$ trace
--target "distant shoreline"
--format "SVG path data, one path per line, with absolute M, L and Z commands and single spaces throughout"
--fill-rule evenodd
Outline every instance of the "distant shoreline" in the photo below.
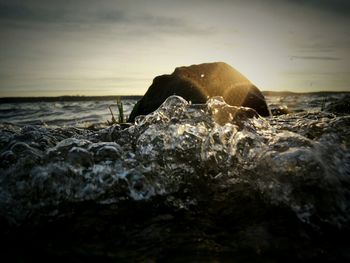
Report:
M 114 100 L 118 97 L 122 100 L 127 100 L 129 99 L 138 100 L 142 98 L 142 96 L 131 95 L 127 96 L 112 96 L 108 95 L 110 96 L 68 96 L 46 97 L 4 97 L 0 98 L 0 103 L 16 103 L 37 102 L 48 102 L 79 101 L 99 101 Z
M 350 91 L 327 91 L 309 92 L 299 92 L 281 91 L 262 91 L 263 95 L 266 96 L 293 96 L 312 95 L 330 95 L 344 93 L 349 93 L 350 95 Z
M 107 96 L 67 96 L 45 97 L 0 97 L 0 103 L 11 103 L 42 102 L 46 102 L 81 101 L 97 101 L 116 100 L 117 96 L 123 100 L 129 100 L 127 99 L 138 100 L 144 96 L 138 95 L 127 95 L 123 96 L 113 95 L 109 95 Z M 262 91 L 264 96 L 290 96 L 313 95 L 328 95 L 344 93 L 350 93 L 350 91 L 331 91 L 309 92 L 301 93 L 297 92 L 283 91 Z

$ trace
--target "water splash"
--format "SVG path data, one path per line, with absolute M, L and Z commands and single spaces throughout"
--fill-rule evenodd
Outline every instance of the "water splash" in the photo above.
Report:
M 192 105 L 180 97 L 172 96 L 156 111 L 146 116 L 138 116 L 135 124 L 125 129 L 117 125 L 96 131 L 73 128 L 56 128 L 37 126 L 26 126 L 2 125 L 0 141 L 1 148 L 0 211 L 8 221 L 19 223 L 34 215 L 39 215 L 44 208 L 47 216 L 47 209 L 54 211 L 56 206 L 68 203 L 91 201 L 102 204 L 120 203 L 126 200 L 143 201 L 161 197 L 166 198 L 166 202 L 175 209 L 188 209 L 199 204 L 204 194 L 209 191 L 212 198 L 232 204 L 231 196 L 246 192 L 260 197 L 266 205 L 286 207 L 303 223 L 317 227 L 324 223 L 341 227 L 349 223 L 350 133 L 350 118 L 320 111 L 306 112 L 264 119 L 248 108 L 228 106 L 220 97 L 213 98 L 203 105 Z

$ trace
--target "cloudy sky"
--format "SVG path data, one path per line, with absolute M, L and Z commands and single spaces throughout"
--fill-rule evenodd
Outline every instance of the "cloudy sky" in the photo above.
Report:
M 227 62 L 242 73 L 262 90 L 287 90 L 300 92 L 328 90 L 350 90 L 350 0 L 187 0 L 181 1 L 169 0 L 78 0 L 74 1 L 62 0 L 53 1 L 47 0 L 0 0 L 0 97 L 11 96 L 102 95 L 143 94 L 157 75 L 171 73 L 177 66 L 219 61 Z

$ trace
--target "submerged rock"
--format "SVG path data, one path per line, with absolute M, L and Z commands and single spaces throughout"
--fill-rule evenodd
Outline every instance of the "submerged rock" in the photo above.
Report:
M 253 108 L 256 112 L 262 116 L 269 116 L 270 112 L 267 105 L 264 97 L 257 87 L 254 86 L 249 80 L 236 70 L 227 64 L 222 62 L 215 62 L 176 68 L 174 72 L 170 75 L 164 75 L 156 77 L 144 96 L 136 105 L 130 115 L 129 122 L 133 122 L 138 115 L 146 115 L 156 110 L 170 95 L 178 95 L 195 104 L 204 104 L 209 98 L 217 96 L 222 96 L 227 103 L 232 106 L 240 106 Z

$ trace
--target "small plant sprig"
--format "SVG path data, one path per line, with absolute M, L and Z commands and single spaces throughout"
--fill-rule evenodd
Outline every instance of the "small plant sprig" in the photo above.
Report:
M 118 122 L 115 118 L 111 107 L 113 105 L 111 105 L 108 107 L 110 111 L 112 118 L 111 116 L 111 121 L 109 121 L 107 120 L 108 125 L 119 124 L 125 123 L 126 121 L 126 119 L 124 115 L 124 109 L 123 104 L 120 97 L 118 96 L 116 99 L 117 103 L 118 115 Z
M 125 121 L 124 115 L 124 111 L 123 104 L 120 97 L 117 97 L 117 106 L 119 114 L 119 119 L 118 117 L 119 123 L 124 123 Z

